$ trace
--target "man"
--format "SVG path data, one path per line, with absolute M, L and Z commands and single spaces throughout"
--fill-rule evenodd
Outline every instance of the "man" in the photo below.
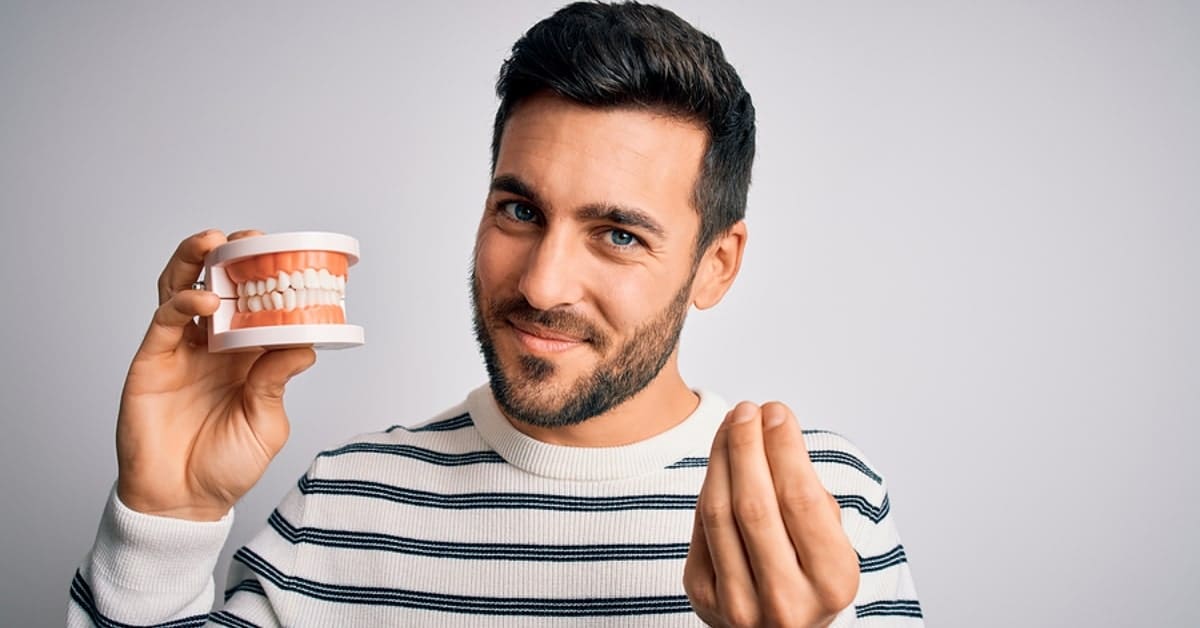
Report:
M 881 478 L 842 437 L 822 432 L 803 433 L 786 405 L 729 404 L 684 384 L 677 366 L 678 339 L 687 309 L 716 306 L 737 276 L 746 240 L 743 218 L 754 150 L 754 112 L 751 99 L 717 44 L 668 11 L 650 6 L 579 4 L 566 7 L 529 30 L 516 44 L 498 79 L 492 181 L 476 238 L 472 283 L 476 333 L 491 381 L 461 404 L 423 424 L 369 435 L 321 454 L 254 540 L 236 554 L 223 609 L 212 614 L 212 569 L 230 526 L 232 505 L 256 482 L 289 433 L 282 398 L 286 381 L 314 363 L 314 351 L 304 348 L 232 355 L 209 354 L 194 318 L 216 310 L 215 295 L 190 289 L 206 252 L 227 240 L 218 230 L 184 239 L 159 280 L 160 306 L 127 376 L 118 422 L 119 476 L 94 547 L 71 584 L 71 625 L 489 625 L 522 626 L 561 622 L 624 625 L 920 625 L 920 613 Z

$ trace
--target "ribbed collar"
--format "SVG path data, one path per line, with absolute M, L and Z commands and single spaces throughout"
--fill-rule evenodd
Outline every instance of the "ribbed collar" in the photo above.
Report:
M 481 437 L 510 464 L 536 475 L 567 480 L 593 481 L 629 478 L 659 470 L 689 455 L 707 455 L 712 437 L 729 408 L 723 400 L 714 394 L 701 390 L 694 391 L 700 396 L 700 404 L 687 419 L 669 430 L 645 440 L 622 446 L 589 448 L 549 444 L 529 437 L 515 429 L 500 411 L 488 384 L 471 391 L 467 399 L 467 408 Z

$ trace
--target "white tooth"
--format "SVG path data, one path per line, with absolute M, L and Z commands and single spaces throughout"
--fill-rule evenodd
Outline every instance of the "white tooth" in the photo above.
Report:
M 318 289 L 313 291 L 311 296 L 315 299 L 317 305 L 320 306 L 326 305 L 325 296 L 325 291 Z
M 345 276 L 340 275 L 336 277 L 337 288 L 338 294 L 345 295 L 346 280 Z
M 248 304 L 248 308 L 250 312 L 258 312 L 263 310 L 263 306 L 262 302 L 261 297 L 257 295 L 252 295 L 254 296 L 249 297 Z
M 321 288 L 327 290 L 333 287 L 333 280 L 332 276 L 327 269 L 323 268 L 318 271 L 319 282 Z
M 264 311 L 270 311 L 274 309 L 273 302 L 270 296 L 270 293 L 266 293 L 260 296 Z
M 244 296 L 240 296 L 237 300 L 237 312 L 247 312 L 247 304 L 248 298 Z
M 292 311 L 296 309 L 297 301 L 296 291 L 289 288 L 284 291 L 283 294 L 284 309 L 287 311 Z
M 296 301 L 298 309 L 305 309 L 308 305 L 308 291 L 305 289 L 296 290 Z
M 256 283 L 252 280 L 245 283 L 245 296 L 250 297 L 255 296 L 256 292 Z
M 256 280 L 256 286 L 257 294 L 262 295 L 266 294 L 266 285 L 264 280 Z
M 271 292 L 270 299 L 274 310 L 280 310 L 284 308 L 284 300 L 283 295 L 279 292 Z
M 308 268 L 303 271 L 304 275 L 304 284 L 306 289 L 319 288 L 320 286 L 320 282 L 319 277 L 315 269 L 312 268 Z
M 282 270 L 278 272 L 277 278 L 277 282 L 278 290 L 282 292 L 290 288 L 290 279 L 289 275 Z
M 276 281 L 275 277 L 270 277 L 265 280 L 265 293 L 273 292 L 276 287 Z
M 244 283 L 236 283 L 236 296 L 241 297 L 247 296 L 245 294 L 245 287 Z
M 299 270 L 293 271 L 290 275 L 290 279 L 291 287 L 295 289 L 301 289 L 305 287 L 303 279 L 303 275 Z

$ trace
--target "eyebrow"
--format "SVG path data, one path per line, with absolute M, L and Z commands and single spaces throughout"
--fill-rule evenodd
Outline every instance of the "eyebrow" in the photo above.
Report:
M 586 220 L 605 220 L 619 225 L 640 228 L 659 238 L 665 238 L 665 229 L 648 213 L 635 207 L 624 206 L 608 203 L 593 203 L 582 206 L 576 213 L 579 218 Z M 499 175 L 492 180 L 489 190 L 506 192 L 526 198 L 539 207 L 546 207 L 545 203 L 531 186 L 514 175 Z

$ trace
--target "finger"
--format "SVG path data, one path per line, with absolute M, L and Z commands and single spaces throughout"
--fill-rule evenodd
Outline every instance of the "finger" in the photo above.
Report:
M 718 607 L 723 618 L 739 625 L 756 625 L 759 620 L 753 575 L 747 558 L 734 514 L 728 457 L 726 446 L 729 422 L 734 412 L 730 412 L 714 438 L 707 471 L 698 506 L 715 576 Z
M 283 405 L 283 395 L 288 381 L 311 366 L 316 360 L 316 353 L 310 346 L 267 351 L 256 360 L 247 374 L 243 397 L 248 422 L 271 457 L 280 450 L 288 437 L 288 427 Z
M 761 410 L 752 403 L 744 402 L 734 408 L 732 420 L 728 425 L 726 447 L 728 454 L 733 510 L 749 561 L 758 586 L 760 607 L 765 614 L 786 610 L 779 605 L 788 606 L 789 602 L 772 598 L 772 594 L 782 592 L 796 592 L 804 589 L 804 577 L 790 538 L 781 516 L 771 469 L 766 458 Z
M 240 230 L 232 232 L 228 236 L 228 241 L 233 241 L 249 237 L 253 237 L 265 235 L 262 231 L 254 229 L 247 229 L 245 230 Z
M 694 513 L 693 531 L 684 568 L 684 587 L 694 611 L 704 622 L 713 625 L 719 622 L 715 575 L 713 568 L 712 559 L 707 546 L 700 510 L 697 508 Z
M 840 609 L 852 601 L 858 585 L 859 568 L 857 555 L 842 527 L 837 503 L 826 490 L 810 459 L 800 426 L 791 411 L 783 403 L 773 402 L 763 405 L 765 447 L 783 520 L 807 578 L 820 599 Z
M 206 291 L 186 290 L 176 294 L 157 308 L 138 353 L 152 355 L 174 352 L 184 340 L 188 329 L 193 326 L 192 319 L 196 316 L 209 316 L 220 306 L 220 299 L 214 294 Z
M 228 241 L 220 230 L 210 229 L 188 237 L 180 243 L 159 277 L 158 284 L 159 305 L 165 303 L 176 293 L 190 288 L 199 277 L 202 270 L 204 257 L 209 251 Z

